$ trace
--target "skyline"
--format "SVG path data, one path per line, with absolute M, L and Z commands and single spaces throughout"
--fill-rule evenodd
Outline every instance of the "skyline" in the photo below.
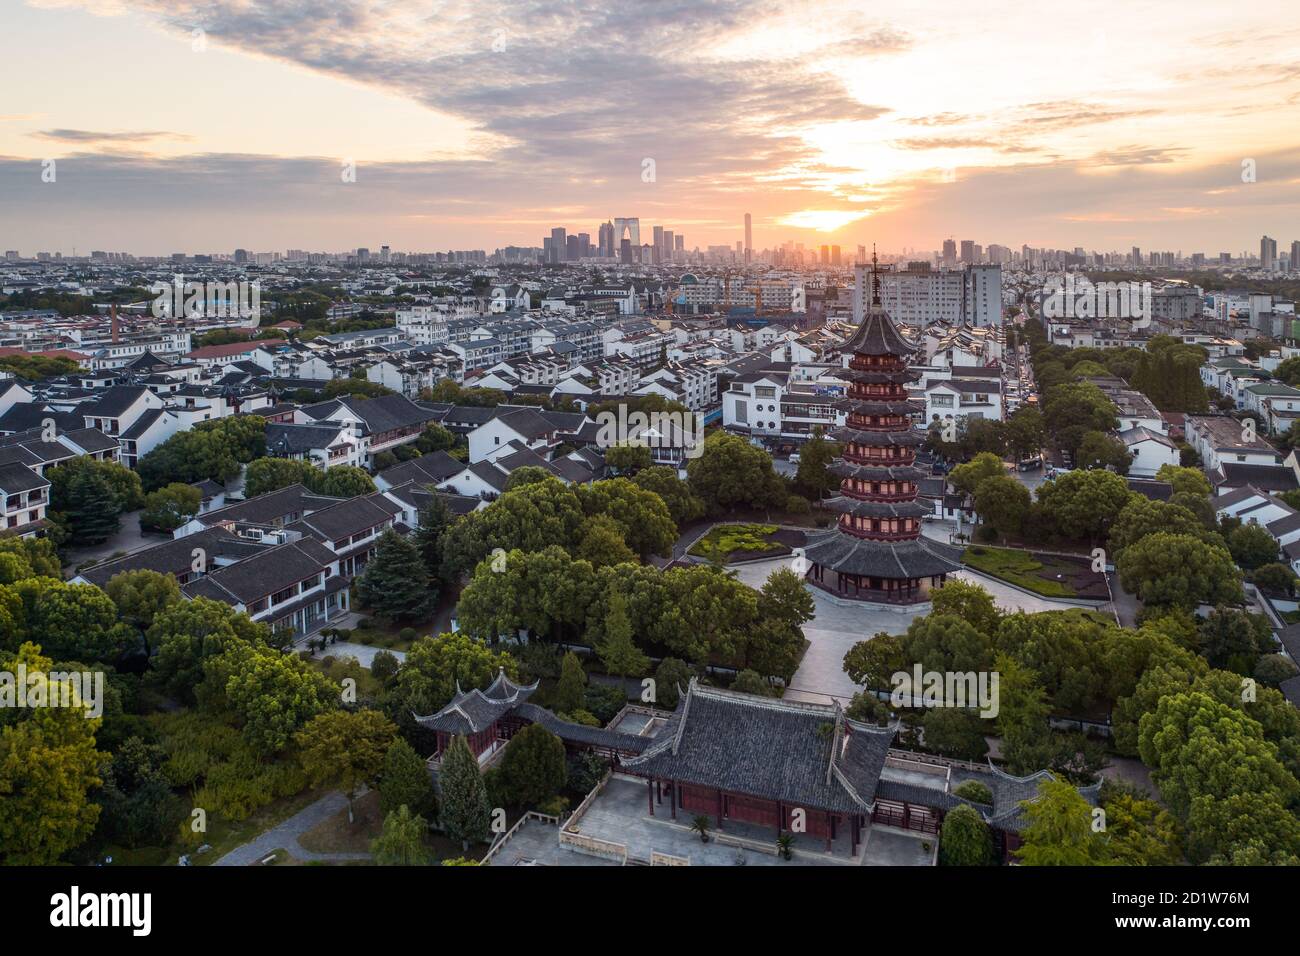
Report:
M 664 4 L 651 19 L 637 6 L 587 4 L 572 15 L 553 14 L 544 3 L 503 4 L 496 16 L 481 4 L 435 3 L 413 13 L 368 0 L 338 0 L 325 14 L 271 4 L 90 0 L 0 0 L 14 72 L 0 121 L 0 246 L 27 250 L 112 248 L 147 256 L 247 248 L 343 249 L 366 243 L 413 251 L 538 245 L 553 226 L 585 227 L 622 214 L 683 232 L 700 248 L 744 239 L 743 214 L 752 212 L 754 250 L 795 242 L 933 250 L 947 237 L 1048 248 L 1250 251 L 1266 233 L 1289 245 L 1300 199 L 1296 120 L 1300 115 L 1299 29 L 1278 27 L 1265 12 L 1200 10 L 1166 2 L 1070 10 L 1049 33 L 1018 4 L 999 4 L 958 19 L 931 3 L 869 19 L 844 4 L 799 5 L 759 19 L 738 2 Z M 42 182 L 42 160 L 57 163 L 56 182 Z M 355 182 L 342 182 L 343 162 L 355 162 Z M 1242 182 L 1246 159 L 1254 160 L 1255 182 Z

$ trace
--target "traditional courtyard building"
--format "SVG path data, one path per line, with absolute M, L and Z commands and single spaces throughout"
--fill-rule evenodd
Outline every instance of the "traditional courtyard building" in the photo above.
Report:
M 772 836 L 791 831 L 825 840 L 826 851 L 857 857 L 869 826 L 884 826 L 937 834 L 948 811 L 961 804 L 972 805 L 990 827 L 995 848 L 1003 859 L 1010 859 L 1025 821 L 1024 804 L 1037 798 L 1040 783 L 1055 778 L 1047 771 L 1016 778 L 997 769 L 893 749 L 897 726 L 880 727 L 848 719 L 838 702 L 827 705 L 775 699 L 704 686 L 692 679 L 673 712 L 659 712 L 636 733 L 571 723 L 529 700 L 539 684 L 517 685 L 501 671 L 486 689 L 458 690 L 450 702 L 433 715 L 415 717 L 419 724 L 437 735 L 436 751 L 428 763 L 435 777 L 443 754 L 456 736 L 462 736 L 483 767 L 497 760 L 509 740 L 526 725 L 538 723 L 561 739 L 569 752 L 594 752 L 608 759 L 615 773 L 646 779 L 648 816 L 687 826 L 695 816 L 711 817 L 715 828 L 755 840 L 754 827 L 769 829 Z M 952 791 L 968 779 L 982 782 L 992 794 L 992 804 L 975 804 Z M 1079 790 L 1088 802 L 1096 806 L 1099 784 Z
M 921 537 L 921 518 L 932 509 L 917 501 L 920 480 L 928 475 L 915 465 L 916 451 L 925 438 L 912 424 L 912 415 L 920 411 L 920 403 L 908 399 L 905 385 L 920 375 L 908 367 L 908 359 L 916 350 L 899 331 L 881 304 L 879 275 L 872 269 L 872 301 L 853 337 L 845 344 L 850 363 L 836 375 L 849 382 L 848 393 L 836 406 L 847 413 L 845 426 L 831 432 L 832 439 L 843 444 L 844 452 L 827 470 L 841 478 L 841 494 L 824 505 L 841 513 L 835 530 L 809 535 L 805 554 L 810 566 L 806 576 L 810 583 L 838 597 L 874 603 L 915 604 L 928 600 L 930 590 L 943 584 L 948 574 L 959 569 L 954 549 Z
M 871 814 L 873 798 L 895 730 L 849 721 L 838 704 L 829 706 L 771 699 L 700 686 L 694 680 L 672 717 L 646 752 L 624 762 L 624 771 L 647 778 L 651 816 L 655 813 L 655 799 L 667 796 L 672 820 L 679 813 L 714 816 L 718 830 L 729 820 L 771 827 L 775 832 L 795 830 L 826 838 L 828 850 L 839 832 L 848 831 L 854 856 Z

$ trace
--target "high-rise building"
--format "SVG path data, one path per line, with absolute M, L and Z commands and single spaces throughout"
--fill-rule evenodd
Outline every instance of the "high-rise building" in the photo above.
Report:
M 960 244 L 960 261 L 964 264 L 969 264 L 975 262 L 974 243 L 972 240 L 962 240 Z
M 1130 264 L 1134 267 L 1140 267 L 1142 263 L 1141 249 L 1137 246 L 1131 248 Z
M 833 266 L 838 267 L 842 265 L 842 258 L 841 247 L 838 245 L 832 245 L 830 263 Z
M 578 237 L 579 257 L 586 258 L 593 256 L 592 247 L 589 233 L 578 233 Z
M 1276 268 L 1277 253 L 1277 244 L 1276 240 L 1265 235 L 1261 238 L 1260 247 L 1260 262 L 1261 268 L 1268 270 L 1272 270 Z
M 665 229 L 663 236 L 663 246 L 662 261 L 666 263 L 674 261 L 674 231 Z
M 560 263 L 566 261 L 568 252 L 566 228 L 562 227 L 556 227 L 551 229 L 551 245 L 552 263 Z
M 1296 240 L 1291 243 L 1290 264 L 1291 271 L 1300 271 L 1300 240 Z
M 744 215 L 744 261 L 748 264 L 752 259 L 752 216 L 749 212 Z
M 599 257 L 612 258 L 615 254 L 615 247 L 614 227 L 612 222 L 608 222 L 599 225 L 598 235 Z
M 956 264 L 956 245 L 954 241 L 950 239 L 943 240 L 941 261 L 944 266 L 951 267 Z
M 621 248 L 622 239 L 628 238 L 633 247 L 639 248 L 641 244 L 639 232 L 639 218 L 620 218 L 616 217 L 613 222 L 615 242 Z
M 684 256 L 685 251 L 684 240 L 684 235 L 680 234 L 674 234 L 674 248 L 675 258 L 678 258 L 677 254 Z

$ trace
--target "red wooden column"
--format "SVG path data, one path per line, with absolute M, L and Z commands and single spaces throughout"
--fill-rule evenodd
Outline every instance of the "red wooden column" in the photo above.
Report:
M 827 834 L 826 843 L 826 852 L 832 852 L 833 831 L 833 818 L 831 813 L 827 810 L 826 815 L 826 830 Z
M 671 816 L 674 821 L 677 817 L 678 795 L 679 786 L 676 780 L 670 781 L 671 809 Z
M 716 820 L 718 829 L 722 828 L 724 805 L 724 798 L 722 790 L 717 790 L 717 803 Z
M 647 789 L 649 812 L 652 817 L 654 814 L 654 780 L 647 778 Z

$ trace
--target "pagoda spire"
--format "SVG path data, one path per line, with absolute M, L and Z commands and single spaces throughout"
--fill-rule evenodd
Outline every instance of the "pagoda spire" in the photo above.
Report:
M 875 244 L 873 242 L 872 257 L 872 305 L 877 306 L 881 306 L 880 285 L 878 270 L 878 263 Z

